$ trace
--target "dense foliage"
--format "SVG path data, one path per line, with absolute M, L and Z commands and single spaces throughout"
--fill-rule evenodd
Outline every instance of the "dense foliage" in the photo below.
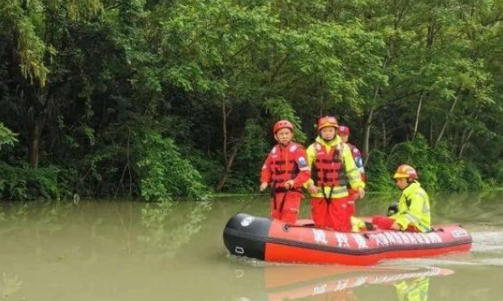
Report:
M 399 163 L 407 162 L 417 167 L 425 185 L 432 190 L 458 190 L 479 189 L 503 182 L 503 43 L 503 0 L 410 1 L 406 0 L 323 0 L 301 1 L 269 0 L 177 0 L 167 1 L 145 0 L 0 0 L 0 199 L 56 198 L 77 195 L 89 197 L 141 197 L 147 200 L 168 200 L 181 197 L 203 198 L 208 191 L 250 191 L 256 188 L 260 166 L 273 142 L 270 131 L 273 122 L 279 118 L 288 118 L 298 126 L 297 139 L 307 145 L 316 135 L 313 125 L 321 115 L 334 114 L 352 129 L 351 140 L 365 152 L 370 190 L 391 190 L 390 174 Z

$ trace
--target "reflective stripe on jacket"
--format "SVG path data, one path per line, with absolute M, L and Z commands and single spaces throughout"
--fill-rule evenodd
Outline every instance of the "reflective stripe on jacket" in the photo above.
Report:
M 325 142 L 321 137 L 317 137 L 315 142 L 308 147 L 307 152 L 308 161 L 309 165 L 313 167 L 312 175 L 323 176 L 322 170 L 332 163 L 327 161 L 331 153 L 333 156 L 335 151 L 339 152 L 335 161 L 339 161 L 340 166 L 331 168 L 330 172 L 325 179 L 330 181 L 324 181 L 324 188 L 320 184 L 319 179 L 312 179 L 308 182 L 307 186 L 313 184 L 318 180 L 318 184 L 315 184 L 319 189 L 319 193 L 311 194 L 312 197 L 317 197 L 322 198 L 326 197 L 335 198 L 340 198 L 348 196 L 348 190 L 346 186 L 348 182 L 351 188 L 356 190 L 365 187 L 365 183 L 361 179 L 360 173 L 356 166 L 350 150 L 349 146 L 341 141 L 340 137 L 337 135 L 335 139 L 329 142 Z M 323 154 L 319 161 L 317 155 L 322 151 Z M 335 166 L 338 162 L 333 162 Z M 318 172 L 314 172 L 315 168 Z M 325 162 L 322 161 L 325 157 Z
M 403 231 L 410 225 L 416 226 L 420 232 L 427 232 L 431 230 L 431 223 L 429 199 L 428 195 L 418 182 L 414 180 L 408 187 L 404 189 L 400 198 L 398 206 L 398 212 L 390 217 L 395 220 L 400 226 Z

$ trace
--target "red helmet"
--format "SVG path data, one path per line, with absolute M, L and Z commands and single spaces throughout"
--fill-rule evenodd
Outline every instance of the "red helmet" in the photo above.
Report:
M 336 118 L 332 116 L 324 116 L 326 117 L 321 117 L 318 121 L 318 131 L 326 127 L 332 127 L 339 128 L 338 123 Z
M 273 134 L 276 134 L 280 129 L 287 128 L 294 132 L 294 128 L 292 123 L 290 121 L 286 120 L 280 120 L 274 124 L 273 130 Z
M 347 126 L 342 125 L 340 126 L 339 127 L 339 134 L 344 134 L 349 135 L 350 133 L 350 128 Z
M 401 178 L 417 179 L 418 178 L 417 173 L 415 169 L 409 165 L 405 164 L 403 164 L 398 167 L 393 177 L 394 179 Z

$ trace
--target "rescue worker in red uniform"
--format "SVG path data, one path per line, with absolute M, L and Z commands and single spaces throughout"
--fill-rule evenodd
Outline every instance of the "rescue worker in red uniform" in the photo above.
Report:
M 360 172 L 362 181 L 366 182 L 366 178 L 362 155 L 359 149 L 354 145 L 348 142 L 349 137 L 350 133 L 350 127 L 343 125 L 339 125 L 339 135 L 342 141 L 348 145 L 350 149 L 357 168 Z M 350 187 L 348 187 L 348 192 L 352 198 L 348 202 L 348 211 L 351 217 L 355 212 L 355 203 L 359 196 L 358 192 Z
M 312 167 L 311 178 L 307 185 L 308 189 L 311 194 L 311 212 L 315 227 L 331 229 L 341 231 L 350 231 L 352 227 L 347 205 L 350 198 L 348 191 L 348 185 L 353 189 L 357 191 L 360 198 L 363 198 L 365 193 L 364 189 L 365 184 L 361 179 L 360 173 L 356 166 L 349 146 L 341 140 L 337 133 L 339 125 L 336 118 L 331 116 L 327 116 L 319 119 L 318 124 L 319 135 L 314 143 L 308 147 L 307 152 L 309 165 Z
M 431 231 L 431 222 L 429 198 L 428 195 L 417 180 L 418 177 L 415 169 L 409 165 L 404 164 L 398 167 L 394 175 L 395 184 L 402 192 L 401 196 L 395 209 L 390 206 L 388 216 L 373 216 L 372 223 L 380 229 L 385 230 L 397 230 L 413 232 L 427 232 Z
M 293 225 L 296 221 L 298 216 L 301 201 L 303 197 L 302 188 L 310 177 L 310 168 L 307 162 L 306 152 L 303 146 L 292 141 L 294 134 L 294 128 L 292 123 L 287 120 L 280 120 L 274 125 L 273 130 L 274 137 L 278 144 L 273 147 L 266 160 L 262 168 L 260 182 L 260 191 L 264 191 L 270 185 L 272 190 L 271 211 L 271 217 Z

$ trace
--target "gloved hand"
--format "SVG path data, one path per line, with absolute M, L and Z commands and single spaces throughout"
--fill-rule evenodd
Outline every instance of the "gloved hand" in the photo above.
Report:
M 394 200 L 396 201 L 394 201 L 389 205 L 387 213 L 387 216 L 391 216 L 395 214 L 399 211 L 398 206 L 398 201 Z

